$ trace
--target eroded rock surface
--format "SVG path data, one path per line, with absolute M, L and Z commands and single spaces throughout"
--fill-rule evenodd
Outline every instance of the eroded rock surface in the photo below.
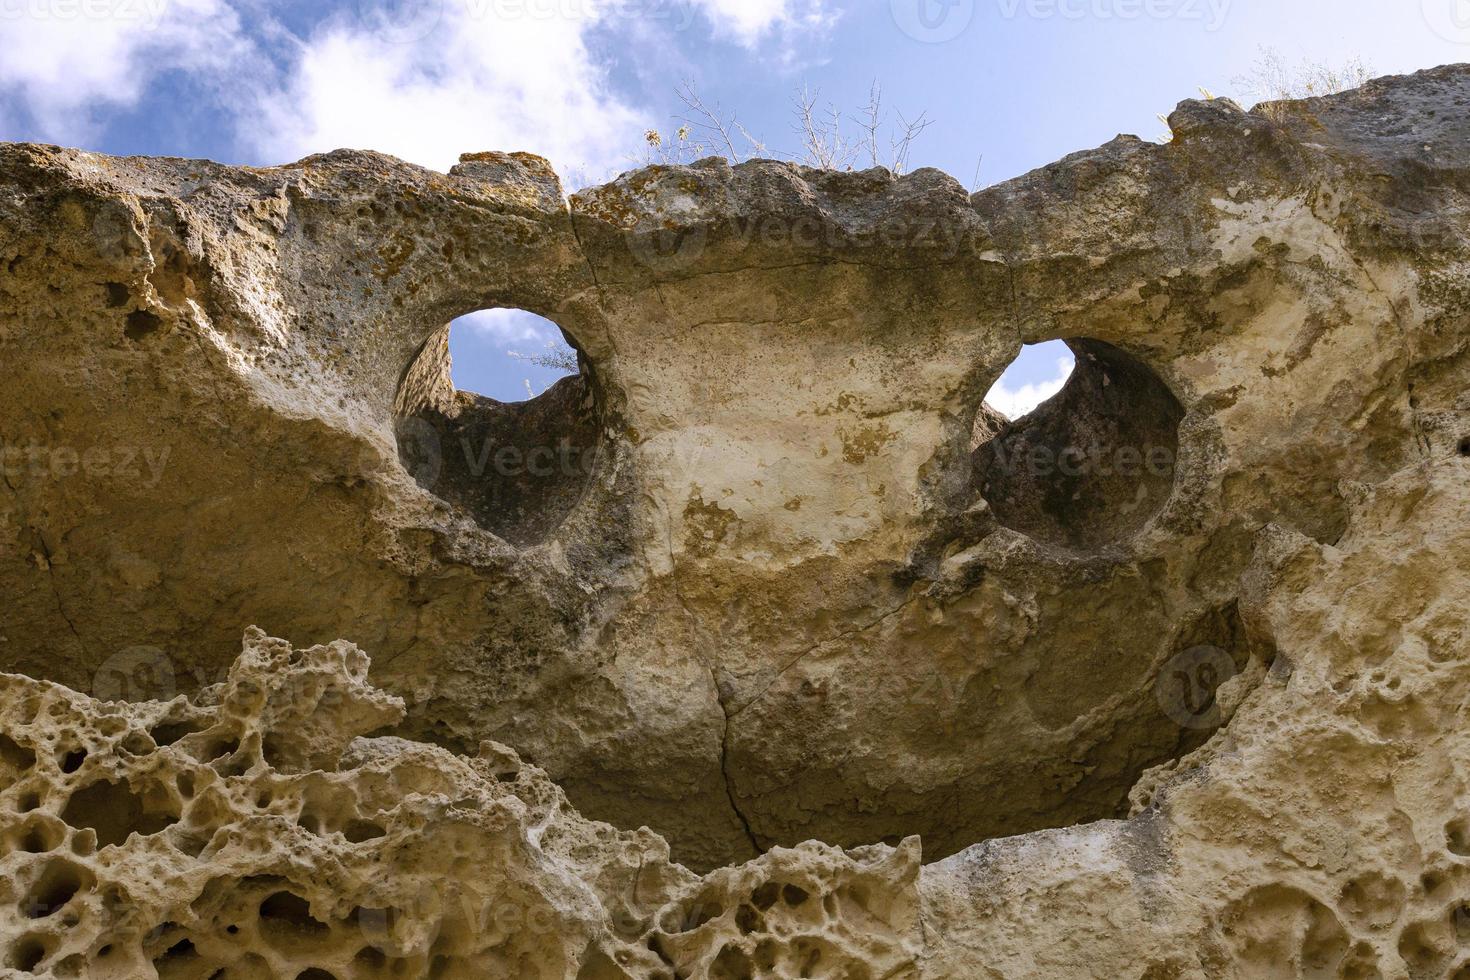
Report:
M 339 152 L 268 170 L 0 146 L 0 351 L 4 351 L 3 618 L 5 817 L 15 914 L 3 929 L 12 968 L 115 976 L 322 975 L 997 977 L 1467 977 L 1466 613 L 1470 488 L 1469 68 L 1449 67 L 1256 113 L 1223 100 L 1181 104 L 1165 147 L 1125 138 L 971 196 L 945 174 L 825 173 L 767 161 L 647 169 L 566 200 L 546 164 L 529 155 L 475 154 L 444 176 L 371 153 Z M 444 324 L 495 305 L 528 308 L 558 322 L 580 350 L 581 374 L 522 407 L 452 390 Z M 1024 343 L 1061 338 L 1074 345 L 1080 369 L 1059 398 L 1014 424 L 988 411 L 982 396 Z M 468 917 L 487 901 L 556 925 L 495 930 Z M 23 907 L 69 893 L 58 919 Z
M 580 818 L 546 776 L 503 746 L 485 742 L 474 759 L 393 737 L 359 737 L 401 716 L 403 703 L 365 684 L 368 657 L 346 642 L 299 651 L 254 629 L 226 681 L 196 698 L 139 704 L 101 703 L 51 683 L 10 675 L 0 677 L 4 803 L 0 917 L 4 964 L 18 974 L 89 978 L 465 978 L 748 976 L 757 967 L 793 976 L 816 965 L 840 975 L 881 975 L 910 963 L 917 907 L 918 841 L 845 853 L 811 843 L 702 880 L 669 860 L 667 844 L 651 832 L 625 833 Z

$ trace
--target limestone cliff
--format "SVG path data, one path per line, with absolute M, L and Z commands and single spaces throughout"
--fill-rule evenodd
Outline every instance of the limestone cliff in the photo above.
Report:
M 1470 346 L 1470 67 L 1449 67 L 1250 114 L 1225 100 L 1181 104 L 1167 146 L 1125 138 L 973 195 L 938 171 L 829 173 L 768 161 L 649 168 L 568 198 L 543 160 L 523 154 L 472 154 L 446 176 L 375 154 L 342 151 L 267 170 L 0 145 L 0 352 L 12 378 L 0 396 L 0 672 L 0 957 L 13 972 L 61 977 L 372 977 L 1470 978 Z M 497 305 L 530 309 L 558 322 L 579 352 L 581 374 L 518 406 L 453 390 L 445 324 Z M 1079 366 L 1062 395 L 1015 423 L 991 413 L 982 396 L 1026 342 L 1068 341 Z

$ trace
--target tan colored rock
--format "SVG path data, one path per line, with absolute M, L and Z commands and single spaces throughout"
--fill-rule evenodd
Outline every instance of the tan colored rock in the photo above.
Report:
M 103 703 L 53 684 L 13 675 L 0 676 L 3 850 L 0 854 L 0 957 L 17 974 L 91 978 L 401 977 L 488 978 L 747 976 L 758 967 L 794 976 L 816 964 L 848 976 L 911 969 L 918 908 L 918 841 L 844 853 L 812 843 L 700 879 L 669 860 L 667 844 L 648 830 L 627 834 L 580 818 L 548 779 L 506 747 L 486 742 L 473 760 L 393 737 L 360 737 L 402 715 L 402 704 L 363 683 L 368 657 L 345 642 L 298 651 L 253 629 L 226 681 L 192 702 Z
M 1166 147 L 1125 138 L 972 196 L 938 172 L 832 174 L 766 161 L 646 169 L 565 200 L 546 164 L 529 155 L 475 154 L 447 176 L 345 150 L 270 171 L 0 146 L 0 348 L 13 380 L 5 394 L 0 587 L 5 589 L 0 810 L 13 912 L 0 928 L 11 966 L 63 976 L 384 976 L 1118 978 L 1469 977 L 1465 723 L 1470 537 L 1469 67 L 1450 67 L 1251 114 L 1224 100 L 1182 104 Z M 493 305 L 549 315 L 579 347 L 582 371 L 533 403 L 509 407 L 452 390 L 444 324 Z M 1016 423 L 994 417 L 982 396 L 1024 342 L 1069 340 L 1080 368 L 1061 397 Z M 503 928 L 476 917 L 487 903 L 511 918 Z

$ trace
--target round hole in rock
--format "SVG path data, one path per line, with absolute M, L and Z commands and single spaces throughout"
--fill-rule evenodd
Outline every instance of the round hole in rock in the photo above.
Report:
M 73 792 L 61 814 L 62 821 L 74 828 L 95 830 L 98 848 L 123 844 L 134 833 L 149 837 L 166 829 L 178 820 L 179 815 L 168 795 L 151 786 L 143 793 L 136 792 L 127 781 L 99 780 Z
M 18 848 L 25 853 L 47 853 L 59 847 L 65 838 L 64 830 L 43 820 L 34 820 L 18 828 L 19 836 Z
M 1059 393 L 1070 378 L 1076 366 L 1076 359 L 1070 347 L 1063 341 L 1049 341 L 1032 345 L 1026 345 L 994 384 L 986 396 L 984 403 L 1007 420 L 1019 420 Z
M 1173 490 L 1183 408 L 1165 383 L 1149 366 L 1120 348 L 1096 340 L 1071 338 L 1062 345 L 1050 345 L 1051 372 L 1045 370 L 1046 357 L 1029 350 L 1020 357 L 1033 365 L 1028 376 L 1005 375 L 991 394 L 1001 404 L 986 403 L 976 419 L 972 458 L 975 485 L 1001 524 L 1046 544 L 1085 553 L 1129 540 L 1163 508 Z M 1075 363 L 1070 372 L 1060 346 L 1070 351 Z
M 600 400 L 592 365 L 571 336 L 550 321 L 521 310 L 495 309 L 464 316 L 432 333 L 405 370 L 394 406 L 400 461 L 422 487 L 470 515 L 480 526 L 519 546 L 533 546 L 554 534 L 577 505 L 596 466 L 601 441 Z
M 23 973 L 32 973 L 46 956 L 46 945 L 41 937 L 28 935 L 20 938 L 13 943 L 7 956 L 8 964 L 11 968 Z
M 266 897 L 259 906 L 259 914 L 262 933 L 269 940 L 276 938 L 324 934 L 330 931 L 329 925 L 317 919 L 311 914 L 309 901 L 289 891 L 278 891 Z
M 47 863 L 22 903 L 22 912 L 29 918 L 46 918 L 61 910 L 79 892 L 90 888 L 95 881 L 91 872 L 67 861 L 57 859 Z
M 5 734 L 0 733 L 0 792 L 8 789 L 33 767 L 36 759 L 34 750 L 21 745 Z

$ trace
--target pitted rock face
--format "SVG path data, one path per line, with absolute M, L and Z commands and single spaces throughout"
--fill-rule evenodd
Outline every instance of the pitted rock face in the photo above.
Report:
M 668 860 L 667 844 L 649 832 L 625 834 L 577 817 L 555 786 L 505 747 L 486 742 L 473 760 L 394 738 L 357 737 L 401 711 L 401 703 L 362 683 L 368 657 L 347 643 L 298 651 L 253 629 L 226 682 L 195 702 L 101 703 L 52 684 L 0 675 L 0 717 L 5 721 L 0 953 L 13 975 L 130 980 L 137 978 L 537 978 L 699 975 L 747 975 L 757 961 L 794 974 L 809 962 L 852 972 L 911 965 L 919 845 L 843 853 L 811 845 L 702 881 Z M 315 753 L 307 770 L 272 745 Z
M 1353 651 L 1319 612 L 1317 637 L 1280 619 L 1311 585 L 1274 565 L 1286 545 L 1333 568 L 1362 513 L 1411 527 L 1432 509 L 1454 541 L 1470 418 L 1466 392 L 1466 165 L 1470 160 L 1470 70 L 1455 66 L 1252 114 L 1224 100 L 1182 104 L 1165 147 L 1125 138 L 971 196 L 945 174 L 827 173 L 769 161 L 645 169 L 567 199 L 544 161 L 523 154 L 474 154 L 445 176 L 370 153 L 339 152 L 264 171 L 17 145 L 0 147 L 0 345 L 13 376 L 4 399 L 4 669 L 136 702 L 222 682 L 243 623 L 258 623 L 301 647 L 345 637 L 374 654 L 373 682 L 404 700 L 406 717 L 374 726 L 465 753 L 491 738 L 535 761 L 588 817 L 655 831 L 699 871 L 814 838 L 843 848 L 922 837 L 929 861 L 988 839 L 1116 817 L 1160 802 L 1174 772 L 1227 765 L 1245 706 L 1290 701 L 1311 657 L 1328 657 L 1330 702 L 1397 653 Z M 464 312 L 521 307 L 557 321 L 580 352 L 581 373 L 530 404 L 509 407 L 452 390 L 444 325 Z M 1248 924 L 1293 909 L 1330 952 L 1361 934 L 1326 883 L 1278 875 L 1189 900 L 1200 914 L 1229 905 L 1242 932 L 1211 939 L 1212 963 L 1269 955 Z M 1059 398 L 1015 424 L 994 416 L 981 399 L 1023 343 L 1068 341 L 1080 368 Z M 1018 846 L 1107 851 L 1120 873 L 1158 882 L 1169 818 L 1154 814 Z M 362 708 L 343 709 L 302 745 L 261 746 L 268 766 L 305 773 L 339 749 L 327 730 L 363 732 Z M 1434 607 L 1459 583 L 1464 552 L 1419 556 L 1437 579 L 1383 581 L 1383 594 Z M 1424 729 L 1429 707 L 1347 706 L 1391 739 Z M 161 792 L 138 786 L 117 812 L 151 818 Z M 1398 956 L 1448 963 L 1438 932 Z M 1420 632 L 1462 646 L 1444 608 Z M 1303 861 L 1334 876 L 1320 840 Z M 1154 915 L 1148 889 L 1127 908 Z

